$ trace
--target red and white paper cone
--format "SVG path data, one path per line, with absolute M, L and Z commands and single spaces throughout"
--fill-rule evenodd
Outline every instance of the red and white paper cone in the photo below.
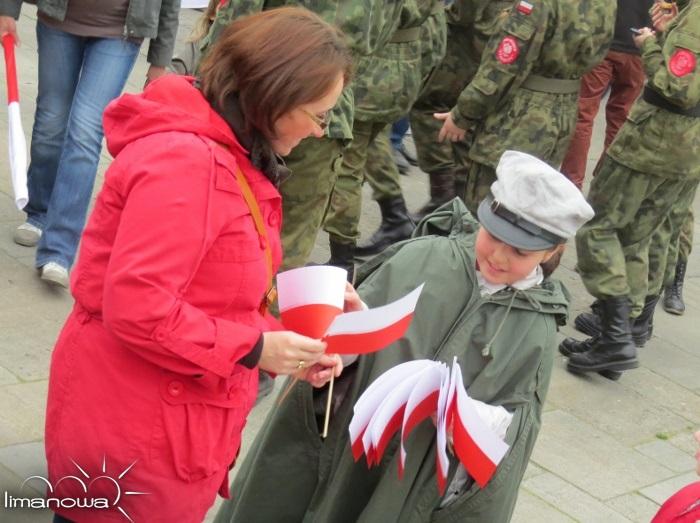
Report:
M 26 142 L 21 120 L 19 101 L 19 95 L 14 48 L 15 44 L 13 35 L 7 33 L 2 38 L 5 61 L 8 101 L 8 123 L 9 157 L 11 172 L 11 177 L 16 206 L 21 210 L 25 207 L 28 201 L 27 176 L 27 151 Z

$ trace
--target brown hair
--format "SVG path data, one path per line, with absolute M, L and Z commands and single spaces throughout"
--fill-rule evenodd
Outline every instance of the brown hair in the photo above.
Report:
M 543 272 L 543 277 L 547 278 L 557 269 L 560 264 L 563 255 L 564 249 L 564 245 L 562 244 L 554 248 L 558 250 L 546 261 L 540 264 Z
M 332 89 L 339 73 L 343 75 L 346 85 L 351 73 L 351 57 L 341 32 L 308 10 L 298 7 L 285 7 L 259 13 L 236 20 L 227 27 L 200 66 L 202 91 L 209 102 L 222 109 L 228 96 L 236 94 L 249 131 L 254 127 L 268 139 L 274 138 L 274 123 L 284 114 L 299 106 L 320 99 Z
M 201 43 L 200 41 L 207 35 L 212 24 L 216 16 L 220 0 L 210 0 L 206 9 L 197 20 L 190 35 L 187 37 L 186 41 L 192 43 Z

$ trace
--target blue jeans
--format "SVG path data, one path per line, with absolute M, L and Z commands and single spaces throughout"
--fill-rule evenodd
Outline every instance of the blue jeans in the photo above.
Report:
M 82 37 L 51 28 L 38 21 L 37 25 L 38 55 L 38 93 L 31 145 L 31 160 L 28 172 L 29 201 L 25 209 L 28 222 L 42 230 L 43 234 L 37 248 L 35 266 L 39 268 L 52 260 L 69 269 L 74 260 L 84 225 L 97 170 L 103 136 L 102 117 L 106 105 L 120 94 L 137 58 L 140 45 L 123 39 Z
M 409 120 L 408 116 L 404 116 L 404 117 L 397 121 L 392 125 L 390 138 L 392 146 L 396 149 L 400 149 L 404 136 L 408 130 L 409 126 Z

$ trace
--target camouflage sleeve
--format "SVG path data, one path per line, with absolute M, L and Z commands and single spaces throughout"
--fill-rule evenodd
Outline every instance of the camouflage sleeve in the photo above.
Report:
M 207 35 L 202 39 L 200 49 L 203 57 L 218 38 L 223 30 L 234 18 L 262 11 L 265 5 L 265 0 L 227 0 L 218 10 Z
M 653 38 L 646 38 L 641 47 L 641 54 L 649 85 L 669 100 L 684 108 L 692 107 L 700 103 L 700 69 L 698 65 L 700 57 L 700 8 L 689 12 L 687 17 L 668 33 L 662 46 Z M 698 17 L 692 21 L 691 16 Z
M 457 103 L 451 112 L 455 124 L 462 129 L 469 130 L 489 113 L 511 92 L 525 80 L 539 56 L 548 19 L 544 2 L 530 2 L 522 1 L 513 8 L 504 20 L 500 30 L 490 38 L 484 50 L 481 63 L 474 78 L 459 96 Z M 529 7 L 523 8 L 523 3 Z

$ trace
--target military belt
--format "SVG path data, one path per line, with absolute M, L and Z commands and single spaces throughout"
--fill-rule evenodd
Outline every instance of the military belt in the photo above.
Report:
M 685 116 L 694 117 L 700 117 L 700 104 L 690 108 L 684 109 L 672 103 L 655 90 L 647 86 L 643 92 L 643 100 L 650 104 L 672 113 Z
M 403 43 L 412 42 L 416 41 L 420 39 L 420 27 L 411 27 L 409 28 L 401 29 L 397 29 L 394 33 L 388 43 Z
M 522 85 L 522 87 L 530 90 L 553 94 L 574 94 L 579 92 L 580 88 L 580 79 L 565 79 L 549 78 L 542 76 L 530 74 Z

